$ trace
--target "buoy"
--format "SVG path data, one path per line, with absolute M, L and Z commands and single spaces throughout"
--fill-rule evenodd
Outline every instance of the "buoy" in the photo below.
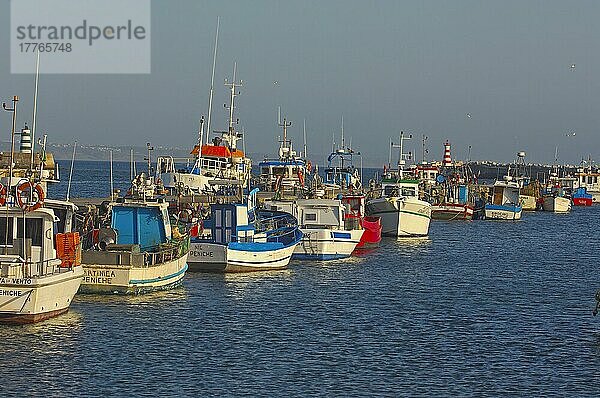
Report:
M 22 208 L 25 211 L 32 211 L 36 210 L 41 207 L 43 203 L 45 198 L 43 189 L 39 183 L 35 185 L 29 181 L 19 184 L 16 190 L 16 197 L 18 206 Z M 30 193 L 34 202 L 29 203 Z

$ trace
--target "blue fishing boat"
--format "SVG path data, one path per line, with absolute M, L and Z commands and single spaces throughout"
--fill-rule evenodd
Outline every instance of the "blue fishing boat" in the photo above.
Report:
M 147 200 L 121 198 L 108 204 L 108 212 L 100 221 L 99 227 L 85 231 L 83 241 L 84 249 L 82 255 L 82 262 L 85 274 L 80 291 L 88 293 L 108 293 L 131 294 L 144 293 L 149 291 L 170 289 L 180 284 L 188 267 L 186 263 L 189 247 L 189 237 L 180 233 L 178 229 L 171 227 L 168 211 L 168 204 L 161 199 Z
M 290 214 L 284 212 L 256 209 L 256 195 L 259 189 L 254 189 L 249 195 L 247 203 L 243 204 L 236 203 L 230 204 L 211 204 L 210 218 L 201 222 L 198 235 L 192 237 L 188 262 L 191 271 L 216 272 L 244 272 L 264 270 L 274 270 L 286 268 L 296 247 L 301 240 L 303 235 L 298 228 L 297 220 Z
M 591 206 L 593 201 L 593 196 L 589 193 L 588 193 L 586 188 L 584 187 L 579 187 L 573 192 L 572 199 L 574 205 L 577 206 Z

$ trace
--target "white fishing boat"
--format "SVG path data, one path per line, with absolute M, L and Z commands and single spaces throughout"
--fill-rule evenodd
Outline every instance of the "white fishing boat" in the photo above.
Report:
M 571 211 L 572 201 L 571 203 L 572 187 L 575 178 L 559 178 L 557 173 L 551 173 L 548 183 L 544 191 L 543 198 L 542 207 L 544 211 L 559 213 L 567 213 Z
M 189 271 L 218 272 L 245 272 L 283 269 L 287 267 L 294 251 L 302 237 L 295 218 L 291 215 L 283 212 L 262 210 L 256 209 L 256 195 L 258 188 L 250 193 L 247 204 L 212 204 L 210 218 L 202 222 L 198 236 L 192 237 L 188 261 Z
M 198 142 L 192 150 L 193 159 L 175 159 L 170 156 L 157 157 L 157 170 L 159 182 L 166 188 L 172 190 L 189 190 L 194 192 L 211 191 L 217 190 L 222 186 L 236 186 L 247 187 L 251 171 L 251 160 L 245 156 L 244 151 L 239 148 L 238 141 L 243 140 L 243 134 L 234 128 L 238 121 L 234 119 L 235 97 L 239 94 L 236 90 L 240 87 L 242 83 L 236 83 L 236 70 L 234 66 L 233 82 L 225 84 L 230 87 L 229 123 L 227 131 L 216 132 L 220 135 L 209 141 L 210 130 L 206 132 L 206 143 L 203 142 L 204 132 L 204 117 L 200 122 Z
M 6 194 L 6 187 L 0 186 L 2 193 L 0 212 L 0 321 L 14 323 L 32 323 L 47 319 L 68 311 L 70 305 L 82 281 L 84 273 L 80 261 L 79 235 L 75 233 L 58 233 L 55 229 L 56 224 L 65 221 L 57 217 L 53 210 L 42 206 L 44 198 L 30 192 L 43 192 L 40 185 L 24 180 L 16 188 L 16 196 L 34 197 L 32 202 L 28 199 L 19 200 Z M 8 204 L 11 200 L 15 205 Z
M 306 180 L 312 168 L 310 161 L 306 160 L 306 142 L 304 146 L 304 154 L 299 154 L 294 150 L 292 141 L 288 138 L 287 128 L 291 126 L 291 122 L 284 118 L 282 123 L 278 123 L 283 130 L 283 134 L 279 142 L 278 158 L 274 159 L 266 158 L 258 164 L 259 172 L 258 183 L 262 191 L 278 193 L 281 196 L 297 196 L 303 192 L 306 187 Z
M 571 211 L 571 199 L 565 197 L 550 195 L 545 195 L 543 198 L 543 210 L 546 211 L 558 213 L 567 213 Z
M 123 198 L 108 204 L 108 214 L 99 220 L 93 222 L 94 228 L 86 230 L 83 239 L 84 249 L 81 257 L 85 273 L 80 291 L 86 293 L 104 293 L 135 294 L 168 289 L 178 286 L 182 281 L 188 267 L 186 263 L 189 247 L 189 238 L 171 227 L 167 210 L 169 205 L 160 199 L 154 201 Z
M 405 170 L 406 160 L 411 154 L 403 154 L 403 140 L 411 139 L 400 132 L 400 145 L 390 144 L 390 158 L 389 163 L 391 163 L 391 151 L 393 147 L 399 148 L 398 171 L 392 171 L 384 170 L 380 191 L 374 192 L 380 196 L 370 200 L 366 204 L 367 215 L 381 217 L 382 231 L 383 235 L 398 237 L 424 237 L 428 235 L 431 218 L 432 208 L 431 204 L 419 199 L 419 181 L 412 171 Z
M 278 200 L 267 200 L 264 204 L 266 209 L 274 211 L 281 211 L 292 214 L 297 219 L 301 230 L 304 235 L 301 241 L 296 247 L 293 253 L 293 258 L 308 260 L 329 260 L 345 258 L 349 257 L 360 242 L 364 231 L 359 225 L 350 226 L 346 229 L 345 216 L 345 207 L 340 200 L 326 199 L 299 199 L 290 201 Z
M 522 208 L 520 202 L 520 186 L 518 182 L 513 180 L 511 176 L 507 175 L 503 180 L 499 180 L 495 182 L 492 188 L 492 194 L 490 200 L 490 202 L 485 204 L 485 218 L 493 220 L 520 220 L 522 213 Z

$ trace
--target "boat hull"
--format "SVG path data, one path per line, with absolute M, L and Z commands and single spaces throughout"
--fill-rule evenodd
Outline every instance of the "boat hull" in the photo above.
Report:
M 444 203 L 446 204 L 433 205 L 432 207 L 431 218 L 435 220 L 444 220 L 448 221 L 455 220 L 473 220 L 474 209 L 472 205 L 464 204 Z
M 186 262 L 188 257 L 187 253 L 178 258 L 155 265 L 149 266 L 114 265 L 92 264 L 83 264 L 85 275 L 79 291 L 80 293 L 115 294 L 140 294 L 160 290 L 166 290 L 171 289 L 180 285 L 184 277 L 188 267 Z
M 485 209 L 485 215 L 486 219 L 495 220 L 520 220 L 522 213 L 522 209 L 520 206 L 508 205 L 496 205 L 486 204 Z
M 367 213 L 371 216 L 377 216 L 381 218 L 382 228 L 382 235 L 398 237 L 424 237 L 428 235 L 429 228 L 431 217 L 431 204 L 417 199 L 407 198 L 378 198 L 367 203 Z
M 573 205 L 576 206 L 591 206 L 593 202 L 592 203 L 592 198 L 573 198 Z
M 0 322 L 21 324 L 39 322 L 67 312 L 72 301 L 81 284 L 84 272 L 81 266 L 76 266 L 69 270 L 47 276 L 35 278 L 0 278 Z
M 351 230 L 313 229 L 307 228 L 302 230 L 304 236 L 293 252 L 293 258 L 303 260 L 330 260 L 346 258 L 350 256 L 360 241 L 364 233 L 363 229 Z
M 523 211 L 535 211 L 537 208 L 537 202 L 536 197 L 527 195 L 520 194 L 519 201 Z
M 558 213 L 568 213 L 571 209 L 571 200 L 568 198 L 557 196 L 558 197 L 550 196 L 545 196 L 543 199 L 543 210 L 546 211 Z
M 381 241 L 382 227 L 381 223 L 381 219 L 378 217 L 367 216 L 362 218 L 362 222 L 361 222 L 364 232 L 355 250 L 361 250 L 370 249 L 379 246 Z
M 224 244 L 201 242 L 192 242 L 190 245 L 190 251 L 188 259 L 188 263 L 190 272 L 214 272 L 218 273 L 263 271 L 270 270 L 278 270 L 287 268 L 297 243 L 272 250 L 260 250 L 260 243 L 256 244 L 248 244 L 240 243 L 228 245 Z

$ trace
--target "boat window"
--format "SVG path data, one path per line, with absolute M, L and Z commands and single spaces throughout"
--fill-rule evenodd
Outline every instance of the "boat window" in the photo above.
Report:
M 42 247 L 42 230 L 43 220 L 40 218 L 26 218 L 25 224 L 26 234 L 26 238 L 30 238 L 32 242 L 32 246 Z M 17 219 L 17 238 L 23 238 L 23 227 L 24 227 L 22 219 Z
M 402 195 L 405 196 L 409 197 L 410 196 L 416 196 L 416 193 L 415 188 L 411 187 L 403 187 L 402 190 Z
M 261 174 L 262 173 L 264 175 L 268 175 L 269 173 L 269 168 L 267 167 L 263 167 L 262 170 Z
M 316 213 L 306 213 L 305 216 L 305 221 L 315 221 L 317 220 L 317 216 Z
M 384 192 L 385 196 L 393 196 L 397 195 L 397 188 L 393 186 L 387 186 L 384 188 Z
M 9 217 L 8 220 L 8 242 L 6 239 L 6 222 L 7 218 L 5 217 L 0 217 L 0 246 L 4 246 L 7 244 L 12 247 L 13 241 L 13 217 Z
M 66 214 L 67 210 L 65 209 L 53 209 L 56 216 L 59 220 L 55 225 L 56 229 L 55 230 L 56 233 L 62 233 L 66 232 L 65 229 Z

